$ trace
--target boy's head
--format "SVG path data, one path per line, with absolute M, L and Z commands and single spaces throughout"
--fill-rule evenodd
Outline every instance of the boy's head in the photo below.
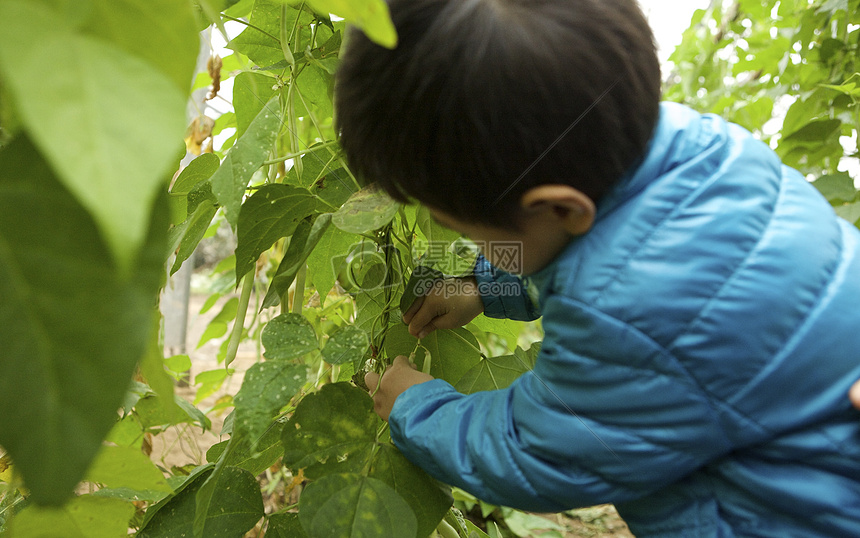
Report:
M 635 0 L 389 0 L 391 13 L 400 44 L 392 51 L 374 44 L 358 31 L 351 32 L 337 77 L 335 100 L 342 145 L 354 170 L 402 201 L 411 197 L 456 219 L 510 229 L 517 226 L 523 194 L 540 185 L 567 184 L 596 202 L 644 152 L 657 120 L 660 95 L 660 73 L 651 31 Z

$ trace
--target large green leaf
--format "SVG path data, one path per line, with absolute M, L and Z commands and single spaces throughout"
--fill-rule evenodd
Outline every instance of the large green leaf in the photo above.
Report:
M 237 231 L 238 241 L 236 252 L 236 270 L 237 280 L 242 278 L 254 265 L 259 256 L 268 249 L 277 241 L 292 234 L 300 222 L 308 216 L 317 212 L 319 204 L 316 198 L 303 188 L 280 184 L 264 185 L 242 205 Z
M 241 388 L 235 397 L 234 433 L 244 433 L 249 439 L 257 439 L 271 423 L 274 416 L 299 390 L 305 383 L 307 376 L 306 367 L 281 361 L 260 362 L 251 366 L 246 373 Z
M 86 475 L 87 480 L 113 488 L 123 487 L 144 491 L 149 490 L 169 493 L 173 491 L 160 471 L 140 449 L 132 447 L 103 446 Z
M 218 478 L 205 520 L 204 534 L 205 538 L 240 538 L 257 523 L 264 514 L 261 492 L 255 477 L 246 470 L 227 466 Z M 163 504 L 157 506 L 157 510 L 137 534 L 138 538 L 173 538 L 181 536 L 192 537 L 195 517 L 197 493 L 213 470 L 206 470 L 195 477 L 192 482 L 176 495 Z
M 113 43 L 118 47 L 131 54 L 136 55 L 165 73 L 180 90 L 187 91 L 190 87 L 192 74 L 195 68 L 199 46 L 199 38 L 191 2 L 171 0 L 91 0 L 87 23 L 82 29 Z
M 263 73 L 244 71 L 235 77 L 233 91 L 233 101 L 236 117 L 237 135 L 241 137 L 266 104 L 275 94 L 276 79 Z M 275 46 L 280 53 L 280 48 L 276 41 Z
M 160 198 L 149 238 L 129 277 L 122 278 L 90 215 L 56 178 L 28 140 L 20 139 L 0 151 L 0 340 L 4 351 L 0 355 L 0 443 L 8 449 L 24 477 L 35 503 L 59 504 L 69 497 L 114 423 L 137 361 L 144 354 L 152 331 L 155 299 L 162 280 L 167 209 L 166 201 Z
M 335 331 L 330 337 L 322 351 L 322 355 L 328 363 L 335 365 L 347 363 L 356 363 L 362 359 L 369 348 L 370 342 L 369 336 L 366 331 L 354 325 L 347 325 Z
M 361 28 L 371 40 L 385 47 L 394 48 L 397 43 L 397 34 L 390 17 L 387 5 L 383 0 L 305 0 L 316 12 L 323 14 L 334 14 Z M 297 4 L 299 0 L 283 0 L 291 4 Z
M 451 330 L 437 330 L 422 339 L 414 360 L 419 367 L 423 369 L 428 351 L 431 362 L 430 374 L 437 378 L 443 379 L 454 385 L 473 367 L 478 364 L 481 359 L 481 353 L 476 339 L 468 330 L 460 328 Z M 418 340 L 408 333 L 408 327 L 402 323 L 391 328 L 386 335 L 385 344 L 385 351 L 390 358 L 400 355 L 408 356 L 416 347 Z
M 382 422 L 373 412 L 373 402 L 365 391 L 346 383 L 337 383 L 325 386 L 317 393 L 308 395 L 298 405 L 294 414 L 284 428 L 282 439 L 285 449 L 284 464 L 294 470 L 305 469 L 305 476 L 312 479 L 334 473 L 360 471 L 366 464 L 376 443 L 377 431 Z
M 288 360 L 299 357 L 318 348 L 318 343 L 314 329 L 302 315 L 294 313 L 288 313 L 279 316 L 271 320 L 264 328 L 261 335 L 261 340 L 265 350 L 264 355 L 266 359 L 278 361 Z
M 371 185 L 352 195 L 333 216 L 332 220 L 334 225 L 344 231 L 357 234 L 369 232 L 376 230 L 387 224 L 393 219 L 401 205 L 390 197 L 376 185 Z
M 271 99 L 262 109 L 251 123 L 247 130 L 237 141 L 211 179 L 212 191 L 221 206 L 225 208 L 227 220 L 235 227 L 239 219 L 239 212 L 246 188 L 254 173 L 260 168 L 273 147 L 280 125 L 280 108 L 277 96 Z
M 454 387 L 459 391 L 469 395 L 475 392 L 501 389 L 507 387 L 522 374 L 533 369 L 540 345 L 533 345 L 527 352 L 518 346 L 513 354 L 498 357 L 484 358 L 475 366 L 463 375 Z
M 170 76 L 177 77 L 179 70 L 168 75 L 137 55 L 128 53 L 126 40 L 119 45 L 74 27 L 71 21 L 41 3 L 7 0 L 0 4 L 0 71 L 18 107 L 17 111 L 31 137 L 51 164 L 58 177 L 93 216 L 116 261 L 128 271 L 147 235 L 152 204 L 170 167 L 174 164 L 185 127 L 185 96 L 188 86 L 180 88 Z M 107 22 L 111 35 L 139 31 L 125 26 L 130 22 L 124 17 L 116 17 Z M 175 32 L 188 31 L 180 18 L 175 24 L 164 18 L 165 23 Z M 194 63 L 185 68 L 189 86 Z M 50 83 L 46 82 L 46 66 L 50 66 Z M 170 53 L 183 55 L 188 51 L 176 50 Z M 147 33 L 156 36 L 162 27 Z
M 134 513 L 134 505 L 119 499 L 88 495 L 84 495 L 73 499 L 61 508 L 45 508 L 33 505 L 26 508 L 13 518 L 5 535 L 11 538 L 115 538 L 127 536 L 129 521 Z
M 267 308 L 278 305 L 282 297 L 288 290 L 301 268 L 305 267 L 307 259 L 327 230 L 331 222 L 331 213 L 326 213 L 314 219 L 312 225 L 309 218 L 301 221 L 291 239 L 288 249 L 280 263 L 267 293 L 264 299 L 262 307 Z
M 272 0 L 256 0 L 249 21 L 251 25 L 229 43 L 228 47 L 247 56 L 260 67 L 267 67 L 285 60 L 280 41 L 280 31 L 282 22 L 281 15 L 282 4 Z M 294 9 L 289 9 L 283 22 L 289 30 L 295 27 L 300 36 L 294 36 L 294 41 L 306 44 L 310 41 L 311 25 L 314 19 L 313 15 L 304 10 Z
M 368 538 L 391 537 L 406 538 L 416 536 L 417 528 L 416 517 L 407 503 L 395 490 L 380 480 L 351 473 L 327 475 L 306 487 L 299 500 L 299 515 L 303 528 L 311 538 Z
M 282 513 L 272 515 L 269 519 L 265 535 L 268 538 L 307 538 L 307 535 L 302 527 L 297 513 Z
M 453 504 L 450 488 L 441 484 L 410 462 L 392 445 L 382 445 L 373 460 L 369 476 L 383 481 L 395 490 L 397 494 L 407 502 L 417 519 L 417 538 L 423 538 L 429 536 Z
M 329 291 L 333 288 L 341 269 L 347 261 L 346 253 L 350 252 L 352 246 L 360 240 L 358 236 L 341 230 L 334 226 L 329 226 L 314 249 L 308 257 L 307 262 L 310 269 L 310 278 L 320 295 L 322 303 Z
M 860 228 L 860 202 L 854 202 L 856 203 L 842 205 L 835 208 L 836 214 Z
M 833 204 L 839 204 L 853 201 L 860 195 L 860 191 L 855 188 L 853 180 L 849 174 L 844 172 L 836 174 L 823 176 L 814 181 L 813 184 L 825 197 L 829 201 Z
M 283 423 L 277 421 L 272 423 L 266 431 L 259 439 L 244 437 L 233 442 L 237 444 L 226 457 L 224 465 L 239 467 L 247 470 L 256 477 L 274 464 L 283 455 L 283 447 L 281 443 L 281 434 L 283 427 Z M 216 462 L 225 451 L 230 440 L 214 444 L 207 452 L 206 457 L 208 462 Z

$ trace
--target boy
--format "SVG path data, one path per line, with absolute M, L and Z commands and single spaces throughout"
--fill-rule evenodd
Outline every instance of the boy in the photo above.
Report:
M 442 223 L 482 243 L 521 244 L 522 266 L 510 265 L 489 247 L 456 297 L 431 293 L 403 315 L 413 336 L 464 324 L 479 314 L 530 320 L 542 313 L 545 337 L 535 367 L 506 389 L 462 396 L 447 383 L 414 370 L 400 356 L 381 377 L 368 373 L 377 412 L 390 423 L 392 440 L 409 459 L 440 480 L 462 488 L 491 503 L 544 512 L 613 502 L 636 536 L 860 536 L 860 422 L 846 395 L 860 375 L 860 233 L 835 213 L 799 173 L 783 166 L 772 151 L 741 128 L 674 104 L 660 104 L 660 74 L 650 30 L 634 0 L 391 0 L 390 9 L 400 40 L 396 50 L 381 49 L 354 31 L 337 77 L 336 102 L 342 145 L 354 169 L 401 200 L 418 199 Z M 518 280 L 508 272 L 524 273 L 540 293 L 535 305 L 526 292 L 504 296 L 477 295 L 490 282 Z

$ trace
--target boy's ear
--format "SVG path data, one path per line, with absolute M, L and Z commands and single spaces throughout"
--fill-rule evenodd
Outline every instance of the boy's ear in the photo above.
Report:
M 567 185 L 555 184 L 535 186 L 523 194 L 520 200 L 520 205 L 526 214 L 548 211 L 551 217 L 557 219 L 559 223 L 565 230 L 573 235 L 581 235 L 587 232 L 593 224 L 596 212 L 596 207 L 593 201 L 586 195 L 580 191 Z

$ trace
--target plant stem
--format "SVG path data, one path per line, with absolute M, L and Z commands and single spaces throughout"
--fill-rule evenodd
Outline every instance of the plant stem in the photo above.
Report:
M 252 28 L 269 37 L 274 41 L 279 42 L 279 39 L 273 35 L 267 32 L 261 28 L 241 19 L 235 18 L 222 13 L 221 16 L 226 19 L 243 24 L 250 28 Z
M 254 282 L 255 271 L 251 269 L 243 278 L 242 285 L 237 312 L 230 338 L 226 354 L 225 363 L 225 369 L 234 360 L 242 337 L 244 327 L 244 323 Z
M 335 145 L 339 142 L 335 140 L 323 143 L 301 150 L 263 162 L 262 165 L 271 165 L 280 163 L 306 154 L 312 151 Z
M 307 267 L 304 263 L 296 275 L 295 286 L 295 290 L 292 308 L 293 313 L 300 314 L 302 313 Z

